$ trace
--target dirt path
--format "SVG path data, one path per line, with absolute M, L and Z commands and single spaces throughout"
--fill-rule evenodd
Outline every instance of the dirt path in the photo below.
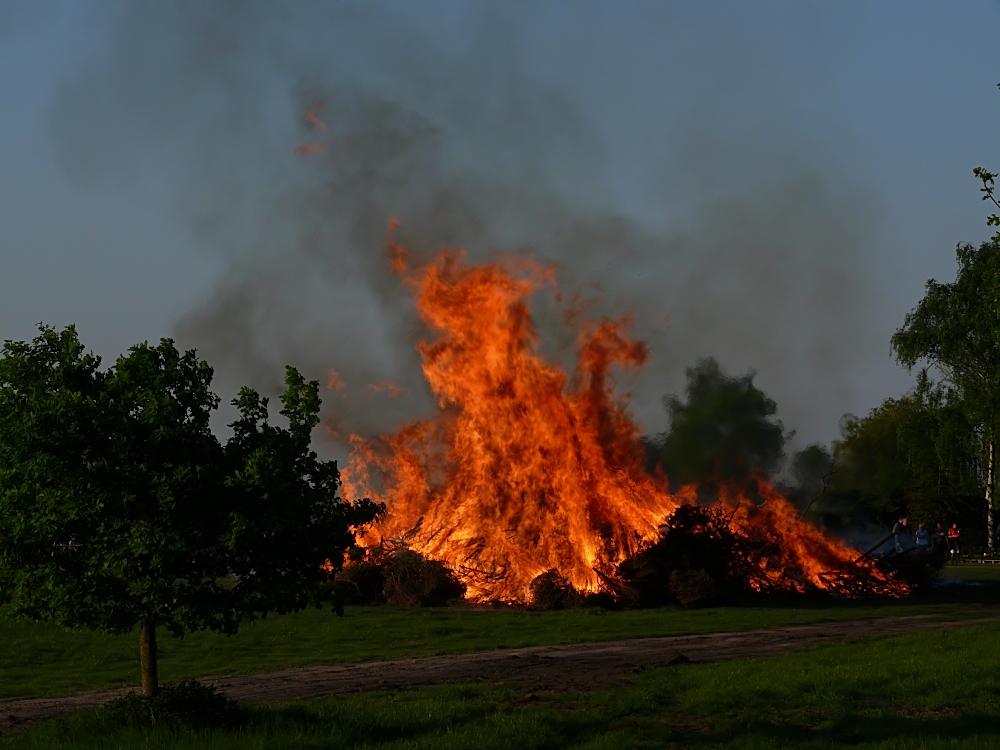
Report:
M 812 644 L 854 638 L 890 635 L 1000 621 L 1000 616 L 972 620 L 936 621 L 925 615 L 781 627 L 762 630 L 512 649 L 477 653 L 347 665 L 296 668 L 269 673 L 204 679 L 204 683 L 219 687 L 227 696 L 252 703 L 273 703 L 362 690 L 411 687 L 444 683 L 501 682 L 516 683 L 534 692 L 560 692 L 592 689 L 620 684 L 622 676 L 650 667 L 766 656 L 799 649 Z M 71 713 L 106 702 L 136 688 L 127 688 L 115 691 L 87 692 L 59 698 L 0 701 L 0 733 L 7 733 L 40 720 Z

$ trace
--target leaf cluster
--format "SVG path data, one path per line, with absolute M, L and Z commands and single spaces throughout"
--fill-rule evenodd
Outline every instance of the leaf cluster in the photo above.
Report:
M 925 288 L 925 295 L 916 308 L 906 315 L 903 326 L 892 336 L 891 345 L 899 363 L 911 369 L 922 361 L 932 364 L 969 403 L 986 417 L 993 414 L 1000 405 L 1000 269 L 1000 242 L 984 242 L 977 248 L 971 245 L 959 245 L 955 252 L 959 268 L 954 282 L 946 283 L 929 280 Z

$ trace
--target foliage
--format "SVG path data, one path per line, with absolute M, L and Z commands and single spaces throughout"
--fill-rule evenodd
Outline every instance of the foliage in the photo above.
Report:
M 385 576 L 383 570 L 384 560 L 366 555 L 350 562 L 342 571 L 337 573 L 336 579 L 337 593 L 340 600 L 350 604 L 385 604 Z
M 997 421 L 1000 414 L 1000 260 L 1000 242 L 996 238 L 991 242 L 982 243 L 978 249 L 970 245 L 959 246 L 956 251 L 959 268 L 955 281 L 946 285 L 932 280 L 927 282 L 925 296 L 914 310 L 907 314 L 903 326 L 892 336 L 892 346 L 900 363 L 912 369 L 920 360 L 929 362 L 938 369 L 961 402 L 963 412 L 973 424 L 973 430 L 980 434 L 980 455 L 986 470 L 984 486 L 987 510 L 987 546 L 993 551 L 995 533 L 994 524 L 993 489 L 995 470 Z M 984 178 L 984 191 L 993 184 Z
M 241 597 L 242 616 L 252 617 L 275 611 L 282 613 L 317 604 L 328 594 L 322 585 L 328 581 L 331 564 L 334 570 L 341 568 L 344 554 L 354 543 L 354 529 L 373 521 L 382 507 L 364 499 L 349 503 L 336 497 L 340 482 L 336 461 L 322 462 L 310 448 L 311 431 L 319 422 L 318 382 L 306 382 L 294 368 L 288 366 L 280 414 L 289 421 L 287 430 L 268 423 L 268 400 L 246 387 L 232 403 L 239 409 L 239 419 L 231 425 L 234 434 L 225 446 L 227 507 L 230 519 L 223 540 L 229 572 L 240 582 L 235 590 Z
M 834 461 L 838 469 L 832 480 L 829 503 L 853 506 L 864 513 L 888 527 L 900 514 L 908 514 L 915 523 L 960 522 L 981 526 L 981 501 L 983 482 L 981 435 L 966 409 L 966 403 L 954 388 L 932 382 L 923 370 L 913 391 L 897 399 L 888 399 L 863 418 L 847 415 L 841 425 L 841 438 L 834 446 Z
M 147 696 L 131 692 L 103 706 L 102 712 L 108 723 L 117 727 L 184 727 L 197 729 L 214 728 L 236 728 L 246 720 L 245 713 L 236 701 L 228 698 L 216 688 L 204 685 L 196 680 L 187 680 L 163 686 L 156 696 Z
M 995 180 L 998 174 L 989 171 L 982 167 L 978 167 L 973 170 L 975 176 L 981 180 L 983 186 L 980 190 L 983 194 L 982 200 L 991 202 L 998 208 L 1000 208 L 1000 203 L 995 194 Z M 995 213 L 991 213 L 987 218 L 987 225 L 1000 227 L 1000 216 Z M 1000 230 L 994 236 L 994 243 L 1000 243 Z
M 981 167 L 976 167 L 973 171 L 974 175 L 981 180 L 982 184 L 980 191 L 982 194 L 982 200 L 991 202 L 996 208 L 1000 209 L 1000 202 L 997 198 L 995 192 L 995 180 L 998 174 Z M 992 212 L 987 218 L 987 226 L 993 226 L 1000 227 L 1000 215 Z M 1000 230 L 998 230 L 993 239 L 995 244 L 1000 244 Z M 1000 88 L 1000 84 L 997 84 L 997 88 Z
M 813 496 L 822 492 L 826 483 L 830 481 L 836 472 L 836 464 L 829 450 L 824 446 L 817 444 L 812 444 L 794 454 L 790 462 L 789 473 L 796 483 L 796 487 L 808 496 Z
M 945 283 L 929 280 L 925 287 L 925 295 L 916 308 L 906 315 L 903 326 L 892 336 L 891 345 L 899 362 L 910 369 L 921 361 L 928 361 L 941 372 L 945 380 L 959 391 L 970 407 L 977 411 L 982 419 L 990 417 L 1000 405 L 1000 348 L 997 343 L 1000 332 L 1000 243 L 986 242 L 975 248 L 971 245 L 959 245 L 955 252 L 959 267 L 954 283 Z
M 238 594 L 217 584 L 229 571 L 220 539 L 227 525 L 229 510 L 221 499 L 222 450 L 209 427 L 209 418 L 218 401 L 208 389 L 212 371 L 191 352 L 180 356 L 167 340 L 158 347 L 136 346 L 108 372 L 99 371 L 100 359 L 85 353 L 72 327 L 60 332 L 44 327 L 33 343 L 6 342 L 0 362 L 0 587 L 11 602 L 11 612 L 35 619 L 52 619 L 63 625 L 92 627 L 123 634 L 151 615 L 173 632 L 213 626 L 232 629 L 238 619 Z
M 306 383 L 294 369 L 288 367 L 282 413 L 289 421 L 288 429 L 268 425 L 265 399 L 245 388 L 234 403 L 240 411 L 232 439 L 223 447 L 210 429 L 209 420 L 219 401 L 210 389 L 213 370 L 192 351 L 180 354 L 170 340 L 135 346 L 104 372 L 96 356 L 85 353 L 74 329 L 41 328 L 34 342 L 6 342 L 0 360 L 0 588 L 11 615 L 126 634 L 141 623 L 151 636 L 154 622 L 177 634 L 203 629 L 234 633 L 239 623 L 273 611 L 287 612 L 321 600 L 325 561 L 339 567 L 344 550 L 353 542 L 352 527 L 371 521 L 380 509 L 367 500 L 349 504 L 336 497 L 339 477 L 335 463 L 320 462 L 309 448 L 309 433 L 318 420 L 318 382 Z M 151 661 L 155 671 L 155 637 Z
M 993 554 L 996 531 L 994 492 L 996 469 L 997 422 L 1000 417 L 1000 268 L 1000 230 L 990 240 L 975 248 L 971 245 L 959 245 L 956 251 L 959 268 L 955 281 L 947 285 L 930 279 L 926 285 L 925 296 L 914 310 L 907 314 L 903 325 L 892 337 L 891 344 L 898 361 L 911 370 L 919 361 L 926 361 L 938 369 L 949 384 L 955 388 L 963 403 L 964 411 L 973 418 L 981 435 L 982 458 L 986 466 L 984 489 L 986 512 L 987 548 Z M 978 166 L 972 171 L 982 184 L 982 199 L 1000 208 L 995 192 L 995 173 Z M 992 212 L 987 219 L 987 225 L 1000 227 L 1000 216 Z
M 924 361 L 941 373 L 942 383 L 934 384 L 923 369 L 914 390 L 899 399 L 888 399 L 864 418 L 847 415 L 841 425 L 841 439 L 834 445 L 834 463 L 838 470 L 823 504 L 827 511 L 836 506 L 842 516 L 850 505 L 888 526 L 901 512 L 926 523 L 959 521 L 982 540 L 984 495 L 987 515 L 991 514 L 997 423 L 1000 407 L 1000 234 L 977 247 L 962 244 L 955 250 L 959 268 L 953 283 L 928 280 L 923 298 L 892 337 L 891 345 L 899 363 L 911 369 Z M 983 181 L 984 200 L 994 201 L 994 174 L 977 167 L 975 174 Z M 1000 226 L 1000 220 L 991 215 L 989 224 Z M 987 529 L 993 529 L 993 518 L 987 517 Z
M 753 472 L 770 474 L 777 468 L 783 456 L 783 448 L 786 437 L 781 422 L 773 419 L 776 409 L 776 403 L 753 384 L 753 372 L 741 377 L 729 377 L 712 358 L 699 360 L 694 367 L 687 370 L 686 402 L 674 395 L 664 400 L 669 418 L 669 429 L 662 438 L 661 459 L 668 477 L 676 484 L 685 484 L 696 481 L 742 478 Z

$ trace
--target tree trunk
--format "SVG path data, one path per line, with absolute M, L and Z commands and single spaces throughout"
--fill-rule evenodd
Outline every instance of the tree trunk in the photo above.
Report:
M 994 542 L 995 534 L 994 511 L 995 456 L 995 440 L 992 432 L 989 439 L 986 493 L 987 511 L 987 540 L 988 550 L 990 557 L 994 557 Z
M 155 628 L 155 618 L 151 615 L 142 621 L 140 633 L 140 656 L 142 689 L 143 695 L 151 697 L 156 695 L 158 691 L 157 656 L 157 648 Z

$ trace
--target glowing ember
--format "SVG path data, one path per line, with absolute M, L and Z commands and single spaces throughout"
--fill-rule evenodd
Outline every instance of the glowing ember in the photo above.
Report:
M 344 476 L 346 497 L 370 497 L 385 503 L 389 514 L 362 542 L 375 545 L 383 538 L 400 538 L 418 552 L 451 566 L 467 586 L 470 600 L 524 601 L 533 577 L 554 568 L 580 590 L 597 591 L 601 574 L 613 575 L 616 565 L 659 537 L 658 527 L 666 516 L 694 493 L 693 489 L 671 496 L 664 481 L 645 472 L 639 430 L 626 411 L 624 398 L 614 396 L 608 377 L 611 366 L 639 368 L 649 359 L 646 346 L 627 337 L 628 318 L 585 323 L 578 332 L 578 365 L 574 379 L 537 353 L 538 338 L 527 304 L 531 294 L 555 281 L 554 270 L 520 257 L 483 265 L 468 265 L 462 252 L 445 250 L 421 264 L 402 246 L 390 244 L 392 268 L 402 276 L 432 337 L 417 344 L 426 378 L 440 405 L 434 419 L 413 423 L 373 441 L 352 435 L 353 455 Z M 833 589 L 829 573 L 849 565 L 858 552 L 797 520 L 795 509 L 771 489 L 763 509 L 736 497 L 722 497 L 719 502 L 734 509 L 732 524 L 754 528 L 755 536 L 777 541 L 776 550 L 757 562 L 777 589 L 799 590 L 801 580 L 818 589 Z

